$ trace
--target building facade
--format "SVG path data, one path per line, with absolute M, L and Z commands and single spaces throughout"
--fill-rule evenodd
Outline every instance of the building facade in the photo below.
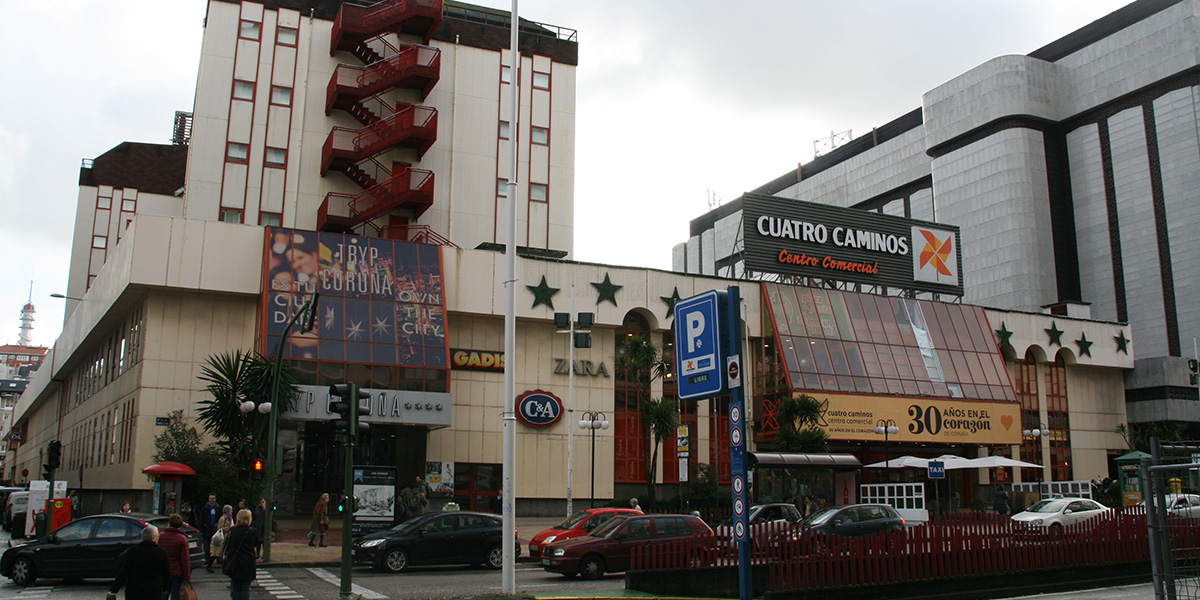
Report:
M 1194 227 L 1200 208 L 1195 181 L 1200 144 L 1196 114 L 1200 4 L 1189 0 L 1140 0 L 1025 56 L 999 56 L 924 94 L 921 107 L 754 190 L 758 193 L 938 222 L 961 227 L 964 301 L 991 307 L 1078 315 L 1133 325 L 1139 360 L 1125 382 L 1130 422 L 1195 423 L 1200 417 L 1197 388 L 1187 360 L 1200 329 L 1200 309 L 1182 300 L 1200 276 L 1200 239 Z M 743 235 L 739 199 L 693 221 L 690 240 L 674 249 L 673 268 L 682 272 L 741 276 Z

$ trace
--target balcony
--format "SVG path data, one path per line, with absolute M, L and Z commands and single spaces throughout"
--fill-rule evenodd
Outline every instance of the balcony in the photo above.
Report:
M 318 211 L 318 229 L 325 231 L 336 231 L 347 232 L 367 221 L 396 209 L 404 209 L 412 211 L 414 218 L 424 213 L 433 204 L 434 175 L 431 171 L 402 167 L 390 178 L 355 195 L 332 192 L 327 195 Z
M 331 55 L 339 50 L 351 51 L 364 40 L 392 33 L 404 33 L 419 36 L 427 44 L 441 21 L 443 6 L 442 0 L 383 0 L 369 6 L 347 3 L 341 5 L 332 30 Z
M 403 106 L 395 115 L 358 130 L 341 127 L 334 127 L 323 146 L 321 173 L 323 177 L 329 169 L 345 171 L 351 168 L 354 164 L 396 147 L 416 149 L 420 158 L 436 140 L 437 128 L 437 110 L 430 107 L 420 106 Z
M 362 110 L 358 105 L 365 99 L 385 91 L 398 88 L 418 90 L 423 101 L 440 79 L 440 50 L 429 46 L 410 46 L 389 57 L 365 66 L 342 64 L 337 67 L 327 87 L 326 115 L 337 109 L 345 110 L 353 115 Z

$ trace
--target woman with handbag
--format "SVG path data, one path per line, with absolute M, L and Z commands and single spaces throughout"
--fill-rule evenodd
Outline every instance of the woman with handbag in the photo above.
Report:
M 256 565 L 255 548 L 260 542 L 257 530 L 251 527 L 252 513 L 247 509 L 242 509 L 237 514 L 235 524 L 229 531 L 225 544 L 222 572 L 230 577 L 231 600 L 249 600 L 250 583 L 256 578 Z
M 190 560 L 189 539 L 180 529 L 184 521 L 180 514 L 170 514 L 167 527 L 160 533 L 159 546 L 166 551 L 169 561 L 171 575 L 169 589 L 169 600 L 180 600 L 181 590 L 184 586 L 191 586 L 190 577 L 191 573 Z
M 205 568 L 209 573 L 213 572 L 212 566 L 222 555 L 227 542 L 228 534 L 233 524 L 232 506 L 228 505 L 224 505 L 221 517 L 218 519 L 216 529 L 211 539 L 211 549 L 209 558 Z
M 329 525 L 328 509 L 329 497 L 329 493 L 323 493 L 315 505 L 312 520 L 311 528 L 308 535 L 309 539 L 308 546 L 315 546 L 314 542 L 319 538 L 319 547 L 325 547 L 324 540 L 325 533 L 328 529 Z

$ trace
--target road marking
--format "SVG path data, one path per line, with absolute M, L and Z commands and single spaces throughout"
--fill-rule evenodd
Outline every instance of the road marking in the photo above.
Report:
M 359 595 L 366 600 L 387 600 L 389 597 L 356 584 L 352 584 L 351 593 Z M 322 568 L 308 568 L 307 570 L 315 575 L 319 578 L 337 586 L 341 587 L 341 581 L 340 576 L 336 576 L 330 572 Z
M 26 587 L 16 595 L 16 597 L 25 600 L 48 597 L 54 589 L 54 586 L 48 585 L 35 585 L 33 586 Z
M 304 600 L 304 596 L 294 591 L 290 587 L 276 579 L 267 571 L 259 568 L 256 572 L 256 578 L 255 583 L 274 597 L 279 600 Z

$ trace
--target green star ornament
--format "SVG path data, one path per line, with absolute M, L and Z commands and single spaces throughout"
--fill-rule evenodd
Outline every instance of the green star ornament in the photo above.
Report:
M 560 291 L 560 288 L 553 288 L 548 285 L 544 274 L 538 286 L 525 286 L 534 294 L 534 300 L 531 308 L 536 308 L 539 304 L 543 304 L 550 308 L 550 310 L 554 310 L 552 297 Z
M 590 283 L 598 292 L 597 305 L 606 300 L 610 302 L 615 306 L 618 306 L 615 296 L 618 291 L 624 287 L 614 284 L 610 281 L 610 275 L 606 272 L 603 283 Z

